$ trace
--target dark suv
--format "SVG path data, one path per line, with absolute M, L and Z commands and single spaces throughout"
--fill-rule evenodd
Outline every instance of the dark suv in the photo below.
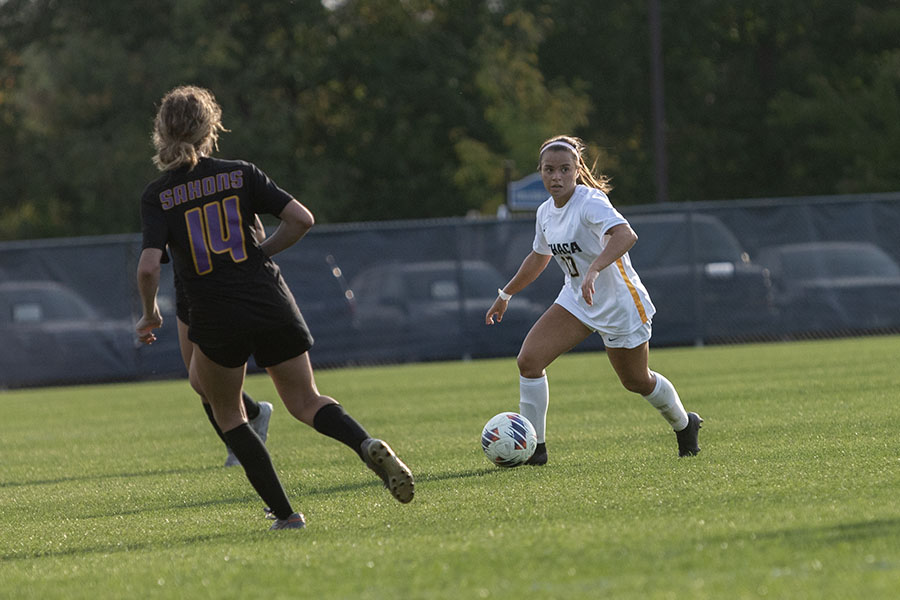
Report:
M 367 359 L 378 359 L 380 354 L 392 359 L 409 361 L 515 355 L 530 327 L 543 312 L 544 307 L 531 301 L 526 296 L 518 297 L 500 324 L 489 327 L 484 324 L 485 314 L 497 296 L 497 289 L 506 279 L 488 262 L 476 260 L 435 260 L 419 262 L 388 262 L 372 266 L 354 277 L 351 284 L 356 303 L 356 320 L 363 353 Z
M 775 321 L 771 282 L 768 269 L 751 261 L 734 234 L 717 218 L 711 215 L 694 213 L 666 213 L 649 215 L 632 215 L 627 218 L 640 239 L 630 252 L 631 259 L 657 309 L 653 324 L 653 341 L 661 345 L 745 339 L 771 334 Z
M 881 248 L 868 242 L 833 241 L 794 243 L 763 248 L 759 251 L 760 262 L 771 270 L 775 289 L 775 298 L 780 314 L 780 330 L 786 334 L 895 329 L 900 325 L 900 266 Z
M 0 281 L 0 374 L 0 388 L 36 385 L 114 380 L 130 376 L 135 364 L 136 354 L 132 324 L 129 319 L 113 319 L 100 314 L 80 295 L 72 289 L 54 280 Z

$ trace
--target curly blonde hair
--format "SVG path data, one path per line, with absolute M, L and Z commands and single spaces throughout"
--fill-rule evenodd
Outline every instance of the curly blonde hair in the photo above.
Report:
M 217 145 L 219 132 L 229 131 L 221 123 L 222 111 L 214 96 L 208 89 L 192 86 L 181 86 L 173 89 L 164 96 L 154 122 L 152 141 L 156 152 L 152 160 L 160 171 L 170 170 L 186 165 L 191 169 L 196 166 L 201 156 L 206 156 L 219 149 Z
M 577 173 L 576 183 L 595 188 L 607 193 L 613 189 L 608 176 L 594 173 L 598 159 L 596 159 L 591 167 L 587 166 L 583 155 L 587 149 L 585 144 L 580 138 L 567 135 L 558 135 L 548 139 L 541 144 L 539 155 L 538 171 L 541 169 L 541 157 L 548 146 L 555 145 L 555 149 L 567 149 L 571 151 L 568 147 L 574 148 L 577 161 Z

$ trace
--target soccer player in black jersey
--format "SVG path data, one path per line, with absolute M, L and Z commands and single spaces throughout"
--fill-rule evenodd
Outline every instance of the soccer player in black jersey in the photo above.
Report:
M 190 365 L 193 352 L 193 345 L 189 338 L 189 303 L 179 279 L 176 275 L 174 279 L 177 331 L 180 351 L 185 365 L 190 374 Z M 258 402 L 249 395 L 246 391 L 242 391 L 242 403 L 250 425 L 262 442 L 266 444 L 268 428 L 273 409 L 272 404 L 268 402 Z M 203 407 L 208 419 L 216 433 L 226 446 L 227 454 L 224 466 L 229 467 L 241 465 L 239 461 L 228 444 L 214 417 L 211 406 L 199 386 L 198 382 L 191 378 L 191 384 L 194 389 L 201 397 Z M 168 256 L 164 254 L 163 262 L 168 262 Z M 262 224 L 258 222 L 258 229 L 262 231 Z
M 193 345 L 188 336 L 190 315 L 189 302 L 179 279 L 176 273 L 174 280 L 177 331 L 180 352 L 185 365 L 190 375 L 190 365 L 193 352 Z M 269 424 L 273 409 L 272 404 L 267 402 L 258 402 L 249 395 L 246 391 L 242 391 L 242 400 L 249 424 L 264 444 L 266 443 Z M 205 413 L 215 432 L 225 445 L 227 454 L 224 466 L 229 467 L 241 465 L 239 461 L 228 444 L 214 417 L 211 406 L 201 390 L 195 377 L 191 377 L 190 382 L 192 387 L 200 396 Z M 265 230 L 257 215 L 254 222 L 253 235 L 258 242 L 265 238 Z M 168 253 L 164 252 L 162 258 L 163 263 L 171 262 Z
M 413 500 L 414 484 L 412 473 L 384 441 L 373 438 L 332 398 L 319 394 L 308 354 L 314 340 L 272 256 L 299 241 L 315 223 L 309 210 L 272 181 L 253 164 L 242 161 L 214 159 L 210 156 L 222 131 L 221 110 L 211 91 L 184 85 L 165 94 L 154 123 L 153 140 L 156 151 L 154 162 L 163 174 L 145 188 L 141 202 L 143 245 L 136 276 L 144 314 L 136 325 L 139 340 L 151 344 L 162 321 L 156 300 L 163 253 L 168 246 L 178 278 L 189 302 L 190 376 L 210 403 L 214 419 L 257 493 L 271 509 L 276 519 L 271 529 L 298 529 L 305 526 L 305 518 L 291 506 L 264 444 L 249 425 L 240 397 L 248 359 L 252 354 L 258 366 L 266 369 L 288 411 L 297 419 L 350 447 L 379 476 L 395 498 L 403 503 Z M 265 212 L 276 216 L 282 221 L 272 235 L 258 242 L 251 231 L 257 215 Z

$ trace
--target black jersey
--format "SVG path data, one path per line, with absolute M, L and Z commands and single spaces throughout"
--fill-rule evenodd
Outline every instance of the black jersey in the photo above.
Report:
M 143 193 L 141 204 L 143 248 L 170 249 L 175 271 L 190 304 L 190 327 L 195 332 L 229 330 L 235 333 L 276 327 L 300 315 L 296 304 L 276 265 L 261 249 L 253 234 L 256 213 L 278 215 L 293 198 L 254 165 L 249 162 L 202 158 L 192 170 L 184 167 L 167 172 L 147 186 Z

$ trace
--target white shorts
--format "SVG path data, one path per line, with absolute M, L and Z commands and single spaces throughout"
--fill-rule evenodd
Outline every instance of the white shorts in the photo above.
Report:
M 566 310 L 591 330 L 599 334 L 603 340 L 604 346 L 608 348 L 621 348 L 630 349 L 635 348 L 650 340 L 652 332 L 651 321 L 639 324 L 634 330 L 625 334 L 611 330 L 605 330 L 589 322 L 576 305 L 572 306 L 568 298 L 561 293 L 555 303 Z
M 598 331 L 597 333 L 601 335 L 605 347 L 610 348 L 619 348 L 632 349 L 637 347 L 650 340 L 652 331 L 651 325 L 650 321 L 642 324 L 635 330 L 627 335 L 615 334 L 608 334 Z

